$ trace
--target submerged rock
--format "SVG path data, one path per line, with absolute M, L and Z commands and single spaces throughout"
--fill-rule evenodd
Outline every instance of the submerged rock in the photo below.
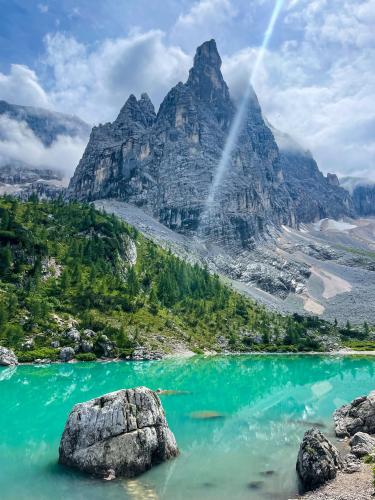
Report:
M 343 464 L 337 449 L 333 445 L 318 429 L 312 428 L 305 433 L 304 437 L 299 450 L 296 467 L 297 473 L 300 480 L 300 487 L 303 492 L 313 490 L 324 484 L 327 481 L 335 478 L 338 470 L 342 467 Z
M 189 391 L 177 390 L 169 390 L 157 389 L 155 392 L 159 395 L 188 395 L 193 394 Z
M 191 413 L 191 418 L 198 420 L 222 419 L 225 418 L 225 415 L 216 411 L 199 411 Z
M 366 433 L 358 432 L 351 438 L 350 442 L 351 450 L 352 454 L 358 457 L 362 457 L 370 454 L 375 451 L 375 438 Z
M 0 346 L 0 365 L 7 366 L 13 366 L 18 364 L 18 359 L 13 350 Z
M 357 398 L 350 403 L 341 407 L 334 412 L 335 433 L 339 437 L 345 437 L 352 436 L 358 432 L 361 432 L 371 434 L 375 434 L 375 390 L 367 396 L 362 396 Z
M 160 400 L 154 392 L 144 386 L 133 389 L 123 389 L 86 402 L 75 405 L 69 416 L 61 439 L 59 451 L 59 463 L 102 477 L 116 476 L 133 477 L 149 469 L 154 465 L 178 455 L 178 450 L 174 436 L 168 426 Z

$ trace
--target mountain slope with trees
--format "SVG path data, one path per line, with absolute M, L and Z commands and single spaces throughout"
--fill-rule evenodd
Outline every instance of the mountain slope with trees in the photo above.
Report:
M 112 355 L 129 355 L 136 346 L 143 346 L 166 353 L 175 351 L 177 346 L 197 352 L 204 350 L 224 351 L 275 350 L 315 350 L 321 348 L 321 338 L 338 337 L 339 332 L 336 326 L 314 318 L 287 317 L 271 312 L 237 293 L 203 268 L 185 262 L 157 246 L 134 229 L 116 217 L 97 211 L 92 204 L 66 203 L 61 200 L 40 202 L 35 195 L 25 202 L 9 197 L 0 198 L 0 344 L 16 349 L 21 359 L 32 360 L 33 356 L 57 358 L 59 346 L 72 346 L 79 352 L 74 340 L 66 336 L 66 332 L 73 327 L 94 330 L 93 355 L 104 355 L 99 348 L 104 335 L 113 345 Z

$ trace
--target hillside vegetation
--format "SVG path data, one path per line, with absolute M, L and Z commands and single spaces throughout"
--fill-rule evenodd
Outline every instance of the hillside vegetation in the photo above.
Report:
M 98 212 L 93 205 L 59 201 L 41 203 L 35 196 L 25 203 L 5 196 L 0 199 L 0 344 L 14 348 L 23 360 L 31 360 L 36 357 L 57 358 L 59 346 L 73 346 L 80 358 L 94 359 L 96 355 L 101 355 L 101 340 L 107 337 L 113 346 L 112 355 L 128 356 L 139 345 L 165 352 L 188 348 L 196 352 L 204 350 L 274 350 L 285 351 L 320 349 L 322 338 L 336 338 L 339 333 L 337 327 L 315 318 L 287 317 L 274 313 L 236 293 L 205 269 L 184 262 L 145 238 L 133 228 L 113 216 Z M 80 348 L 65 332 L 73 327 L 95 331 L 92 351 L 79 354 Z

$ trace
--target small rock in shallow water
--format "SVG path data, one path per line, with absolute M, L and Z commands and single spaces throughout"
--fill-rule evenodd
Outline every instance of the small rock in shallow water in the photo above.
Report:
M 110 481 L 116 479 L 115 471 L 113 469 L 109 469 L 108 471 L 108 475 L 103 478 L 105 480 Z
M 59 451 L 59 463 L 102 477 L 107 477 L 113 474 L 117 477 L 133 477 L 149 469 L 154 465 L 178 455 L 178 450 L 173 433 L 169 429 L 161 403 L 157 395 L 145 386 L 133 389 L 123 389 L 86 402 L 75 405 L 69 416 L 61 439 Z
M 260 474 L 264 476 L 270 476 L 275 474 L 276 472 L 273 470 L 268 470 L 266 471 L 262 471 Z
M 248 484 L 248 488 L 252 490 L 256 490 L 261 489 L 261 488 L 263 485 L 264 484 L 263 481 L 253 481 L 249 483 Z

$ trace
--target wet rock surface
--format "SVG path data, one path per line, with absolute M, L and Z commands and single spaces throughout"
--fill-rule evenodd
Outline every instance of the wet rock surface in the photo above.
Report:
M 0 346 L 0 365 L 5 366 L 13 366 L 18 364 L 18 360 L 17 357 L 13 351 L 13 350 L 7 348 L 2 346 Z
M 297 460 L 296 468 L 300 483 L 301 492 L 313 490 L 330 480 L 335 478 L 338 470 L 342 468 L 343 464 L 338 451 L 328 439 L 316 428 L 313 428 L 306 432 L 300 447 Z
M 178 455 L 178 450 L 174 436 L 168 426 L 161 403 L 157 395 L 150 389 L 143 387 L 132 389 L 123 389 L 86 402 L 75 405 L 67 420 L 60 444 L 59 453 L 59 463 L 105 478 L 124 477 L 133 477 L 149 469 L 153 466 Z

